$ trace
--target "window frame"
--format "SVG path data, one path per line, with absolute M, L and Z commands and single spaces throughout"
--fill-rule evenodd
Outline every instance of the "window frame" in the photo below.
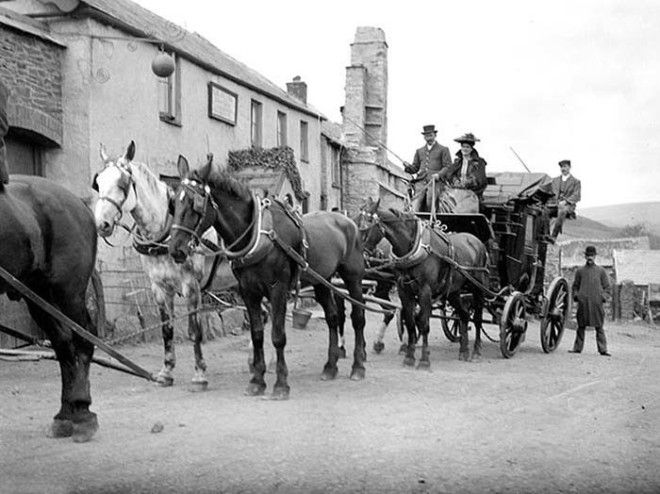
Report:
M 276 124 L 277 128 L 277 146 L 280 147 L 287 146 L 288 144 L 287 119 L 287 115 L 285 112 L 278 110 L 277 113 L 277 120 Z
M 263 148 L 263 104 L 259 101 L 251 98 L 250 115 L 250 132 L 251 146 L 255 148 Z M 254 120 L 256 115 L 256 121 Z M 257 110 L 255 114 L 255 109 Z
M 300 159 L 302 162 L 309 163 L 309 123 L 304 120 L 300 120 Z

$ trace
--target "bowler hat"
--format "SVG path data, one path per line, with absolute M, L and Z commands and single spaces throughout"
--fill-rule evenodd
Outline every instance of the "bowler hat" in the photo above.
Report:
M 569 160 L 560 160 L 558 164 L 560 167 L 564 165 L 568 165 L 570 168 L 571 164 L 571 161 Z
M 475 143 L 480 141 L 479 139 L 474 136 L 475 135 L 471 133 L 467 133 L 462 136 L 453 140 L 456 142 L 461 143 L 467 143 L 471 145 L 474 145 Z
M 435 125 L 431 125 L 424 125 L 423 128 L 422 134 L 433 133 L 437 134 L 437 130 L 435 129 Z
M 585 256 L 596 256 L 597 252 L 596 251 L 596 247 L 592 245 L 590 245 L 586 247 L 585 252 Z

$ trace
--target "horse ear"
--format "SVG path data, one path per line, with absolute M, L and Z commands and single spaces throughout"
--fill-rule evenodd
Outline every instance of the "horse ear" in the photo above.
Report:
M 379 208 L 380 202 L 380 196 L 377 201 L 376 201 L 374 206 L 374 210 L 377 210 Z
M 177 167 L 179 174 L 180 178 L 183 178 L 187 176 L 189 172 L 189 165 L 187 160 L 183 155 L 179 155 L 177 163 Z
M 108 155 L 105 147 L 103 143 L 100 143 L 100 147 L 99 152 L 100 152 L 100 156 L 104 164 L 108 162 L 110 159 Z
M 211 173 L 212 167 L 212 154 L 211 156 L 211 160 L 208 160 L 206 164 L 201 167 L 198 171 L 198 174 L 201 180 L 205 182 L 207 181 Z
M 132 140 L 129 145 L 126 152 L 125 157 L 128 161 L 132 161 L 134 159 L 135 153 L 135 144 L 133 140 Z

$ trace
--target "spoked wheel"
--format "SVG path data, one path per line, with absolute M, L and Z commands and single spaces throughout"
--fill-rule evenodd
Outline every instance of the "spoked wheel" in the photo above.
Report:
M 448 340 L 453 343 L 460 341 L 460 322 L 457 313 L 451 305 L 447 304 L 448 305 L 437 307 L 440 313 L 442 328 L 445 335 Z M 473 321 L 474 315 L 474 309 L 471 304 L 465 308 L 468 310 L 470 321 Z
M 548 290 L 547 303 L 540 326 L 540 335 L 542 347 L 545 353 L 549 353 L 553 351 L 558 347 L 564 332 L 564 325 L 570 314 L 570 291 L 568 283 L 566 279 L 562 277 L 557 277 L 552 282 Z
M 528 322 L 526 313 L 524 296 L 521 292 L 514 291 L 509 297 L 506 302 L 502 314 L 500 324 L 500 348 L 502 355 L 506 358 L 511 358 L 516 352 L 520 344 L 524 339 L 524 335 L 527 329 Z

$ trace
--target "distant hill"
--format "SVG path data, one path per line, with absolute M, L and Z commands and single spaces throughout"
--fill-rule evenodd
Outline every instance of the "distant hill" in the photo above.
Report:
M 575 220 L 569 220 L 565 221 L 562 234 L 559 238 L 559 240 L 564 240 L 570 238 L 597 239 L 606 238 L 610 238 L 618 236 L 618 229 L 616 228 L 610 227 L 586 217 L 581 214 L 583 212 L 579 211 L 578 216 Z
M 641 224 L 645 226 L 649 233 L 660 235 L 660 202 L 642 202 L 587 208 L 578 208 L 578 214 L 601 223 L 610 227 L 621 228 Z

